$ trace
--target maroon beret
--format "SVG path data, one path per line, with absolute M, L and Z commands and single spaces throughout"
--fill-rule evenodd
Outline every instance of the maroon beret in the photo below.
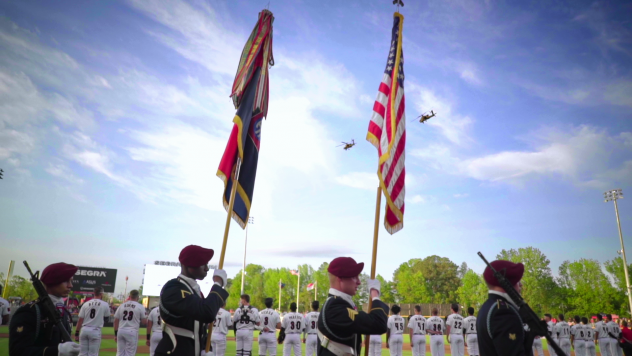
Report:
M 182 265 L 190 267 L 197 267 L 205 265 L 210 261 L 214 254 L 214 250 L 204 248 L 200 246 L 194 245 L 190 245 L 183 248 L 179 256 L 179 260 Z
M 518 283 L 521 279 L 524 273 L 524 265 L 521 263 L 514 263 L 510 261 L 500 260 L 495 261 L 491 262 L 491 266 L 497 271 L 501 274 L 504 275 L 511 284 L 513 286 Z M 487 284 L 494 286 L 500 286 L 497 280 L 494 276 L 493 271 L 488 267 L 486 267 L 483 276 Z
M 60 262 L 61 263 L 55 263 L 48 266 L 43 270 L 41 274 L 40 279 L 45 285 L 52 286 L 68 281 L 77 272 L 78 268 L 74 265 L 64 263 Z
M 358 263 L 351 257 L 339 257 L 330 262 L 328 269 L 328 272 L 337 277 L 342 278 L 350 278 L 357 277 L 362 271 L 364 266 L 364 262 Z

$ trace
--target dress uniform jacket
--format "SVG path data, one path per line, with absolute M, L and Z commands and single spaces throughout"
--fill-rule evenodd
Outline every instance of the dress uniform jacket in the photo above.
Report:
M 52 316 L 48 315 L 45 308 L 34 300 L 18 309 L 11 319 L 9 330 L 9 356 L 58 356 L 58 346 L 62 341 L 61 333 L 55 324 Z M 72 323 L 71 314 L 64 308 L 61 312 L 63 326 L 71 333 Z
M 490 293 L 487 300 L 480 309 L 477 318 L 477 329 L 479 350 L 481 356 L 500 356 L 509 355 L 514 356 L 531 355 L 531 345 L 526 350 L 525 341 L 525 329 L 517 308 L 501 295 Z
M 193 288 L 183 278 L 176 278 L 167 282 L 163 287 L 160 297 L 160 315 L 164 323 L 179 329 L 184 329 L 192 333 L 195 331 L 195 322 L 199 321 L 198 334 L 198 341 L 200 345 L 200 350 L 204 350 L 207 326 L 203 323 L 210 323 L 214 321 L 217 314 L 229 294 L 224 289 L 217 285 L 213 286 L 209 295 L 204 298 L 196 293 Z M 195 339 L 175 334 L 176 343 L 175 348 L 172 341 L 167 333 L 163 333 L 163 338 L 157 346 L 155 355 L 200 356 L 195 354 Z
M 322 307 L 318 320 L 318 331 L 331 340 L 353 348 L 356 350 L 355 356 L 360 354 L 362 339 L 362 335 L 384 334 L 387 330 L 388 306 L 383 302 L 377 299 L 372 302 L 372 310 L 368 313 L 360 311 L 356 311 L 351 304 L 342 298 L 330 294 L 329 297 Z M 317 347 L 317 356 L 335 356 L 332 352 L 321 346 L 322 341 L 319 336 L 319 341 Z

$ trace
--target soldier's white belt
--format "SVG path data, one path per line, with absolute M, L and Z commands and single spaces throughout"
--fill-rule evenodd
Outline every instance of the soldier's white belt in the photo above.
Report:
M 171 354 L 176 349 L 177 343 L 176 335 L 193 339 L 195 346 L 195 355 L 200 355 L 200 346 L 198 340 L 199 324 L 198 320 L 194 322 L 194 327 L 195 331 L 173 326 L 165 323 L 163 319 L 162 327 L 164 332 L 168 335 L 171 340 L 173 344 L 172 350 L 167 352 L 167 354 Z
M 316 333 L 321 340 L 321 346 L 325 348 L 337 356 L 355 356 L 355 349 L 347 345 L 342 344 L 331 340 L 322 334 L 320 330 Z

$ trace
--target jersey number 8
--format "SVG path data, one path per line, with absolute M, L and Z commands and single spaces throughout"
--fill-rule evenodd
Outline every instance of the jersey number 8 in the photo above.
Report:
M 96 310 L 94 308 L 90 310 L 90 318 L 93 319 L 94 319 L 96 314 Z

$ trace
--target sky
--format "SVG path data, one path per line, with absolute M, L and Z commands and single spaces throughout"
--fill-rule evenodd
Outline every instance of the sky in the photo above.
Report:
M 394 8 L 390 1 L 192 1 L 172 0 L 84 1 L 5 1 L 0 3 L 0 166 L 5 172 L 0 184 L 0 267 L 17 260 L 16 273 L 25 275 L 22 259 L 38 270 L 55 261 L 118 269 L 117 291 L 122 291 L 126 275 L 132 288 L 141 285 L 144 265 L 160 261 L 177 261 L 180 249 L 192 243 L 215 249 L 218 262 L 226 215 L 221 200 L 224 183 L 215 175 L 236 113 L 229 96 L 241 51 L 263 7 L 274 13 L 274 66 L 270 71 L 269 115 L 264 123 L 248 238 L 248 261 L 270 268 L 318 265 L 342 254 L 370 264 L 377 182 L 377 151 L 364 139 L 388 54 Z M 482 251 L 490 260 L 503 249 L 535 246 L 549 257 L 554 274 L 563 261 L 590 257 L 602 262 L 614 258 L 620 248 L 613 203 L 604 204 L 603 191 L 616 188 L 632 194 L 632 3 L 621 1 L 590 1 L 408 0 L 400 10 L 403 15 L 407 139 L 406 146 L 406 207 L 403 230 L 390 236 L 380 223 L 377 272 L 390 280 L 396 267 L 410 259 L 439 254 L 482 273 L 484 265 L 475 252 Z M 231 278 L 241 269 L 245 232 L 232 222 L 224 267 Z M 625 199 L 618 201 L 625 242 L 632 248 L 632 205 Z M 430 109 L 438 114 L 423 125 L 414 119 Z M 356 144 L 349 152 L 336 145 L 354 139 Z

